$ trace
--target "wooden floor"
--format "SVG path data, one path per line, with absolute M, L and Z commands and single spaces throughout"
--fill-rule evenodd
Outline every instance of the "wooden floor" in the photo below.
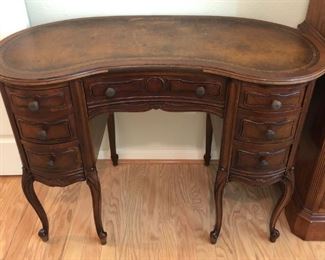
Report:
M 41 224 L 32 208 L 27 202 L 21 190 L 19 177 L 0 177 L 0 259 L 143 259 L 200 259 L 204 260 L 218 259 L 325 259 L 325 242 L 305 242 L 291 234 L 283 213 L 278 224 L 281 235 L 276 244 L 268 241 L 268 224 L 270 213 L 279 194 L 277 187 L 269 188 L 255 188 L 235 183 L 229 183 L 225 190 L 223 227 L 216 246 L 209 244 L 208 235 L 213 225 L 215 215 L 212 196 L 212 189 L 215 176 L 213 166 L 207 167 L 197 163 L 122 163 L 117 167 L 112 167 L 110 161 L 99 161 L 98 166 L 102 186 L 104 227 L 108 233 L 108 243 L 105 247 L 100 245 L 96 235 L 92 214 L 90 193 L 85 183 L 80 183 L 64 188 L 50 188 L 36 183 L 36 190 L 48 214 L 50 223 L 50 239 L 46 244 L 36 236 Z

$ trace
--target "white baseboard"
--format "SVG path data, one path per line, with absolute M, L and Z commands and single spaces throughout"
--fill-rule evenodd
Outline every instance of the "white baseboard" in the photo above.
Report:
M 202 160 L 204 155 L 205 151 L 200 149 L 135 149 L 126 148 L 122 149 L 118 149 L 119 159 L 132 159 L 163 160 Z M 8 136 L 10 137 L 0 137 L 0 176 L 9 175 L 21 175 L 21 163 L 17 147 L 15 141 L 14 137 Z M 98 157 L 98 159 L 110 159 L 110 150 L 100 150 Z M 219 155 L 214 151 L 211 155 L 213 160 L 218 159 Z
M 21 162 L 17 146 L 14 137 L 8 136 L 1 136 L 0 139 L 0 176 L 9 175 L 20 175 L 22 174 L 21 167 Z
M 125 149 L 118 149 L 119 159 L 131 159 L 138 160 L 136 159 L 159 160 L 202 160 L 205 151 L 198 149 L 133 149 L 127 148 Z M 17 147 L 15 141 L 14 137 L 0 137 L 0 176 L 9 175 L 21 175 L 21 163 Z M 98 157 L 98 159 L 110 159 L 110 150 L 100 150 Z M 214 151 L 211 155 L 213 160 L 218 159 L 219 155 Z
M 162 150 L 150 149 L 152 150 L 146 149 L 118 149 L 117 153 L 118 153 L 120 159 L 134 159 L 163 160 L 199 160 L 203 158 L 205 151 L 196 149 L 174 149 Z M 98 159 L 110 159 L 110 150 L 100 150 L 99 152 Z M 220 158 L 217 153 L 212 153 L 211 156 L 213 160 Z

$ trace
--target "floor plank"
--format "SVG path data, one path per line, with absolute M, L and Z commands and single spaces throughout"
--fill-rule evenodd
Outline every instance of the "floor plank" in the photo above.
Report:
M 325 242 L 306 242 L 293 235 L 290 231 L 284 214 L 281 215 L 277 226 L 282 234 L 276 243 L 269 243 L 268 224 L 271 212 L 280 193 L 278 187 L 258 188 L 236 183 L 229 183 L 225 189 L 223 225 L 219 239 L 215 247 L 208 242 L 208 235 L 213 225 L 215 213 L 212 189 L 215 176 L 215 166 L 206 167 L 200 164 L 173 163 L 169 164 L 159 162 L 123 163 L 114 168 L 109 161 L 99 161 L 98 168 L 102 187 L 103 203 L 103 222 L 108 235 L 108 244 L 102 247 L 97 239 L 92 212 L 90 192 L 86 183 L 79 183 L 63 188 L 51 188 L 37 183 L 36 191 L 48 214 L 50 225 L 50 240 L 45 244 L 38 238 L 37 233 L 40 227 L 40 222 L 35 213 L 24 197 L 20 187 L 20 177 L 0 177 L 0 259 L 143 259 L 184 259 L 188 260 L 235 259 L 325 259 Z

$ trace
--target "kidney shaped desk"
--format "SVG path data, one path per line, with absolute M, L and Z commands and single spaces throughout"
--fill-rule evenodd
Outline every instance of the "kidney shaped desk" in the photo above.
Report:
M 279 235 L 275 225 L 280 213 L 290 199 L 294 185 L 294 159 L 312 92 L 315 80 L 324 73 L 324 55 L 319 54 L 324 47 L 314 38 L 305 36 L 295 29 L 280 25 L 261 21 L 237 18 L 185 16 L 160 16 L 154 17 L 101 17 L 70 20 L 37 26 L 17 33 L 3 40 L 0 45 L 0 88 L 19 150 L 23 166 L 22 185 L 26 197 L 37 213 L 43 226 L 38 234 L 44 241 L 48 240 L 49 225 L 46 214 L 33 189 L 33 182 L 38 181 L 49 186 L 65 186 L 80 181 L 86 181 L 91 191 L 96 229 L 102 244 L 106 243 L 106 233 L 103 228 L 101 217 L 101 190 L 96 168 L 96 158 L 89 123 L 90 118 L 118 111 L 131 112 L 159 109 L 170 111 L 202 111 L 224 118 L 220 159 L 215 184 L 216 225 L 210 235 L 210 243 L 215 243 L 220 232 L 222 217 L 222 198 L 225 185 L 230 181 L 239 181 L 255 185 L 268 185 L 278 182 L 284 183 L 283 194 L 273 211 L 270 222 L 270 240 L 275 241 Z

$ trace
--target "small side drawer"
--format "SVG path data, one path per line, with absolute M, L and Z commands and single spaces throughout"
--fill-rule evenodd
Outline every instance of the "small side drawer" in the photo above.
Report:
M 57 143 L 70 141 L 75 138 L 76 134 L 75 133 L 75 127 L 74 120 L 72 115 L 68 116 L 70 117 L 64 119 L 53 121 L 43 121 L 39 122 L 35 121 L 31 121 L 21 118 L 17 117 L 17 125 L 22 139 L 30 142 L 51 144 L 49 143 Z
M 69 89 L 66 85 L 61 85 L 57 88 L 40 90 L 24 90 L 8 87 L 7 91 L 9 99 L 12 105 L 12 108 L 15 114 L 26 117 L 41 118 L 56 118 L 61 117 L 66 115 L 72 106 L 71 96 Z
M 293 140 L 295 135 L 299 116 L 299 113 L 292 113 L 286 116 L 274 116 L 269 114 L 265 114 L 262 116 L 257 116 L 254 114 L 243 111 L 240 110 L 238 114 L 236 131 L 235 138 L 240 141 L 250 142 L 257 143 L 276 143 Z
M 305 93 L 305 84 L 288 87 L 284 86 L 275 87 L 271 86 L 262 86 L 245 83 L 242 84 L 241 90 L 240 101 L 239 106 L 242 108 L 267 112 L 276 112 L 292 110 L 301 109 Z
M 82 161 L 79 147 L 77 142 L 67 143 L 62 144 L 58 145 L 39 145 L 23 142 L 24 147 L 31 170 L 41 172 L 45 174 L 52 172 L 65 173 L 63 172 L 76 171 L 82 169 Z
M 274 147 L 270 146 L 268 147 L 264 146 L 252 145 L 236 145 L 233 150 L 232 164 L 232 168 L 236 170 L 254 173 L 269 172 L 279 171 L 285 168 L 287 163 L 288 158 L 290 151 L 290 146 L 282 147 Z

